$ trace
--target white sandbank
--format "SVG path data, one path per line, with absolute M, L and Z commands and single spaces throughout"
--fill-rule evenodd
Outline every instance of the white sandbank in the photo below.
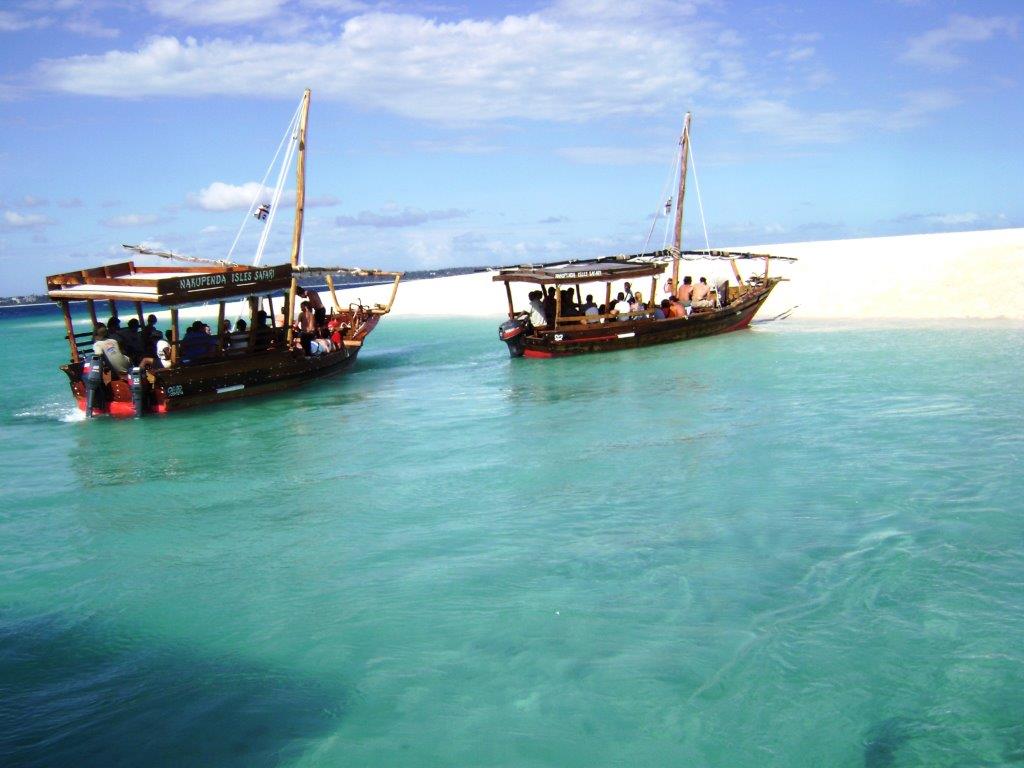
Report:
M 772 262 L 772 273 L 788 277 L 775 290 L 759 316 L 771 317 L 797 305 L 795 316 L 818 319 L 953 318 L 997 318 L 1024 319 L 1024 228 L 1013 229 L 734 247 L 730 249 L 798 258 L 796 263 Z M 472 316 L 501 318 L 507 305 L 503 283 L 493 281 L 490 272 L 405 282 L 401 283 L 393 310 L 394 316 Z M 339 302 L 344 305 L 359 298 L 365 303 L 385 303 L 390 292 L 389 284 L 338 291 Z M 726 279 L 732 273 L 727 263 L 683 262 L 680 273 Z M 527 285 L 513 286 L 516 307 L 526 306 Z M 754 273 L 760 261 L 739 262 L 744 276 Z M 591 290 L 599 304 L 604 299 L 602 286 L 583 286 L 584 294 Z M 650 280 L 633 285 L 648 298 Z M 324 300 L 329 307 L 330 298 L 325 293 Z
M 772 273 L 789 279 L 778 285 L 759 316 L 767 319 L 796 306 L 794 317 L 838 320 L 975 318 L 1024 320 L 1024 228 L 1013 229 L 729 247 L 733 250 L 796 257 L 797 263 L 772 262 Z M 448 316 L 504 318 L 507 304 L 503 283 L 492 281 L 493 273 L 487 272 L 401 282 L 392 313 L 396 317 Z M 342 307 L 358 300 L 365 304 L 386 304 L 391 291 L 390 284 L 338 290 L 337 294 Z M 680 275 L 705 276 L 710 280 L 732 278 L 728 262 L 683 262 Z M 516 307 L 526 307 L 527 285 L 512 286 Z M 757 271 L 761 261 L 740 261 L 743 277 Z M 583 293 L 592 292 L 599 303 L 603 302 L 603 285 L 583 285 Z M 209 307 L 183 309 L 182 317 L 208 316 Z M 643 280 L 632 286 L 649 298 L 650 280 Z M 228 309 L 229 318 L 247 310 L 240 305 Z M 331 307 L 330 294 L 321 293 L 325 306 Z

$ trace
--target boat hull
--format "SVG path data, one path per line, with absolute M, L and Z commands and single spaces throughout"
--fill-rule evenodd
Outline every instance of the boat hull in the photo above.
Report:
M 234 359 L 229 358 L 208 363 L 154 371 L 152 381 L 148 384 L 144 408 L 145 414 L 167 414 L 191 408 L 292 389 L 311 381 L 343 373 L 356 361 L 359 347 L 343 349 L 317 357 L 307 357 L 299 351 L 275 350 Z M 106 403 L 94 409 L 94 414 L 104 414 L 119 418 L 129 418 L 137 416 L 128 381 L 115 379 L 106 386 Z M 86 410 L 86 388 L 81 373 L 81 364 L 71 364 L 61 367 L 69 377 L 72 392 L 80 409 Z
M 544 330 L 527 335 L 522 339 L 523 357 L 541 359 L 622 350 L 683 341 L 740 330 L 748 327 L 756 314 L 767 299 L 777 281 L 773 278 L 764 288 L 723 308 L 705 312 L 697 311 L 688 317 L 659 320 L 611 321 L 555 330 Z

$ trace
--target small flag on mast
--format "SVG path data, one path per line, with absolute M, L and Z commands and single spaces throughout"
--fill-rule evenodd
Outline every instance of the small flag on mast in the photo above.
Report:
M 262 220 L 267 220 L 270 210 L 269 204 L 262 204 L 253 214 L 257 219 Z

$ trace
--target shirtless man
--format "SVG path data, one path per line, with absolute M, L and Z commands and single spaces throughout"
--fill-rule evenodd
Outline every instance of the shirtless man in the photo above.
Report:
M 713 302 L 709 298 L 710 290 L 705 277 L 701 277 L 698 284 L 692 287 L 691 304 L 694 308 L 705 308 L 713 306 Z
M 686 316 L 686 312 L 678 298 L 672 295 L 669 299 L 669 305 L 666 311 L 667 318 L 680 318 Z
M 694 289 L 691 276 L 685 276 L 682 283 L 678 287 L 676 294 L 677 298 L 684 308 L 690 305 Z
M 326 310 L 318 293 L 311 289 L 306 289 L 300 286 L 296 291 L 297 295 L 301 296 L 306 299 L 313 311 L 315 325 L 318 330 L 324 328 L 326 324 Z

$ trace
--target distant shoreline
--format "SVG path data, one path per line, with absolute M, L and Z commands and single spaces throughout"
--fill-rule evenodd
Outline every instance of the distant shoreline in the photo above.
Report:
M 442 277 L 448 277 L 486 271 L 495 267 L 479 266 L 454 267 L 432 270 L 419 270 L 406 272 L 403 278 L 404 282 Z M 29 307 L 47 305 L 52 302 L 45 293 L 7 296 L 0 296 L 0 308 Z M 338 282 L 337 289 L 348 289 L 357 288 L 363 285 L 390 284 L 390 280 L 384 281 L 374 277 L 369 277 L 364 279 L 354 278 L 347 278 L 344 284 Z M 312 282 L 307 279 L 299 282 L 304 286 L 327 289 L 325 284 Z M 85 300 L 78 300 L 70 303 L 80 303 Z

